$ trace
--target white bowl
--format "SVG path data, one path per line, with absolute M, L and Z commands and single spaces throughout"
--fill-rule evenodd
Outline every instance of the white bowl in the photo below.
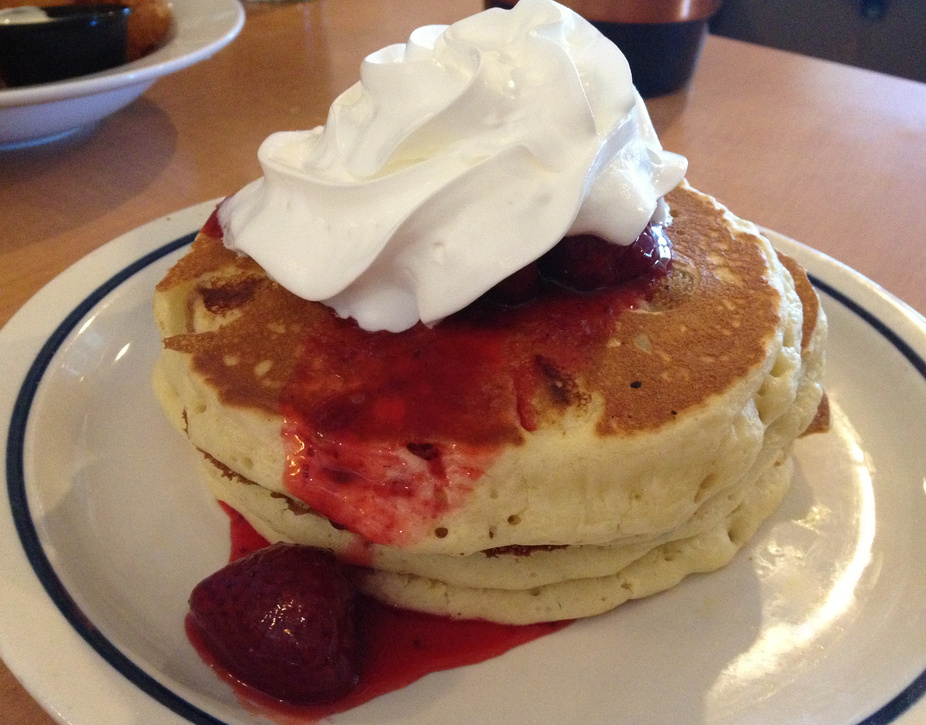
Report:
M 69 135 L 94 124 L 132 102 L 159 78 L 207 58 L 236 38 L 244 22 L 244 11 L 238 0 L 174 0 L 171 4 L 173 19 L 168 41 L 162 47 L 138 60 L 101 72 L 57 82 L 0 90 L 0 150 L 43 143 Z

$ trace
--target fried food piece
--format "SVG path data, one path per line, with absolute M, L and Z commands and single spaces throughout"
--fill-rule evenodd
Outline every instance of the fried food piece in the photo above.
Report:
M 128 21 L 127 56 L 129 61 L 136 60 L 154 51 L 166 41 L 171 26 L 172 14 L 167 0 L 121 0 L 120 4 L 130 7 L 132 11 Z M 67 5 L 86 5 L 95 4 L 95 0 L 0 0 L 0 10 L 26 6 L 49 7 Z
M 155 50 L 165 42 L 170 29 L 172 16 L 168 2 L 164 0 L 122 0 L 122 4 L 131 7 L 133 11 L 129 18 L 128 25 L 128 49 L 127 56 L 129 61 L 135 60 L 144 56 Z

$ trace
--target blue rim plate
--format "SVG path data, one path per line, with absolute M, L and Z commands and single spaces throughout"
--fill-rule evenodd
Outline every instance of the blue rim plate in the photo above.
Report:
M 332 719 L 336 723 L 573 722 L 671 722 L 678 725 L 812 722 L 818 725 L 926 725 L 926 448 L 926 322 L 919 314 L 843 264 L 769 231 L 778 248 L 796 258 L 810 271 L 830 320 L 827 386 L 834 410 L 832 432 L 799 442 L 795 483 L 785 503 L 730 566 L 710 575 L 690 577 L 673 590 L 570 627 L 483 664 L 440 673 Z M 0 655 L 37 700 L 61 722 L 82 725 L 266 722 L 203 665 L 185 638 L 183 626 L 187 595 L 197 581 L 223 564 L 228 554 L 227 520 L 197 481 L 191 451 L 161 416 L 147 382 L 160 345 L 150 312 L 152 288 L 185 248 L 216 202 L 207 202 L 150 223 L 99 248 L 47 285 L 0 330 L 0 401 L 7 501 L 0 509 Z

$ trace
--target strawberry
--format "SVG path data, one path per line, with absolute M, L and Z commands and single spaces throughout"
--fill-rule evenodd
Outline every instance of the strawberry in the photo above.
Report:
M 507 307 L 522 305 L 535 299 L 551 288 L 549 284 L 574 292 L 591 292 L 601 289 L 618 287 L 626 282 L 646 277 L 655 278 L 666 273 L 671 262 L 671 243 L 661 226 L 649 224 L 631 245 L 619 245 L 590 234 L 575 235 L 564 238 L 538 260 L 532 262 L 500 282 L 482 296 L 484 301 Z
M 497 284 L 486 293 L 486 300 L 505 306 L 514 306 L 528 302 L 539 295 L 541 287 L 541 281 L 538 262 L 534 261 L 523 268 L 515 272 Z
M 660 227 L 647 226 L 633 244 L 625 246 L 611 243 L 592 235 L 577 235 L 564 238 L 541 259 L 541 271 L 545 277 L 573 291 L 586 292 L 619 285 L 623 282 L 665 269 L 671 256 L 670 244 Z
M 285 544 L 276 544 L 257 551 L 224 567 L 198 584 L 189 597 L 192 623 L 218 664 L 244 683 L 278 699 L 297 704 L 330 702 L 344 696 L 357 682 L 357 643 L 355 627 L 354 594 L 341 565 L 330 553 L 307 547 Z

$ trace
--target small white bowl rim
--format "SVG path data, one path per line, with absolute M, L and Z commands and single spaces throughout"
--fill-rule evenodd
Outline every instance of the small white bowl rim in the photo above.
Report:
M 243 8 L 238 0 L 172 0 L 171 9 L 173 14 L 172 37 L 162 47 L 135 61 L 101 72 L 66 80 L 18 88 L 0 89 L 0 108 L 29 105 L 92 95 L 154 80 L 201 61 L 229 43 L 242 29 L 245 17 Z M 219 21 L 202 23 L 202 19 L 213 14 L 226 16 Z M 186 20 L 201 21 L 191 23 Z

